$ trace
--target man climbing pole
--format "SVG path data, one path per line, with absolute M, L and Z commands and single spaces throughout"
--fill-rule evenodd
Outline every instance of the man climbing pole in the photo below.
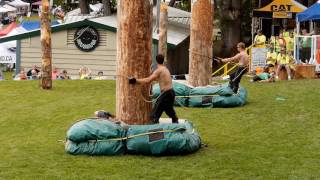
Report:
M 169 71 L 163 63 L 164 63 L 164 56 L 160 54 L 156 56 L 157 66 L 156 70 L 148 77 L 139 79 L 134 78 L 129 78 L 129 83 L 132 84 L 148 84 L 156 80 L 159 82 L 161 93 L 153 107 L 151 116 L 152 120 L 154 123 L 158 123 L 161 116 L 164 111 L 171 118 L 173 123 L 178 123 L 178 118 L 174 109 L 173 106 L 175 98 L 175 93 L 172 86 L 172 81 L 171 76 Z
M 237 49 L 239 52 L 238 54 L 233 57 L 229 58 L 222 59 L 222 62 L 226 62 L 237 61 L 239 62 L 239 65 L 235 72 L 231 74 L 230 75 L 229 87 L 233 90 L 234 93 L 237 93 L 238 91 L 240 80 L 241 82 L 242 75 L 246 73 L 247 71 L 249 61 L 249 57 L 245 49 L 245 44 L 242 42 L 241 42 L 237 44 Z

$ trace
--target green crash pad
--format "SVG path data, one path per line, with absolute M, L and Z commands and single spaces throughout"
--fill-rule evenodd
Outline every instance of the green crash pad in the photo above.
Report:
M 124 154 L 126 149 L 125 145 L 122 141 L 116 140 L 125 137 L 126 131 L 120 125 L 104 119 L 87 119 L 78 122 L 73 125 L 69 129 L 67 133 L 67 142 L 65 146 L 66 153 L 67 152 L 75 155 L 79 154 L 98 155 L 115 155 Z
M 169 155 L 186 154 L 191 153 L 199 149 L 201 145 L 201 140 L 199 135 L 193 127 L 192 123 L 188 121 L 177 124 L 164 124 L 142 125 L 132 125 L 126 128 L 124 128 L 119 125 L 107 120 L 97 119 L 87 119 L 78 122 L 71 126 L 67 133 L 67 141 L 65 145 L 66 152 L 75 155 L 85 154 L 88 155 L 120 155 L 126 153 L 133 154 L 156 155 Z
M 175 103 L 176 106 L 191 107 L 234 107 L 241 106 L 245 105 L 247 97 L 247 92 L 245 88 L 241 87 L 239 89 L 239 93 L 235 95 L 228 86 L 228 84 L 224 84 L 216 86 L 209 86 L 192 88 L 180 83 L 173 81 L 173 88 L 176 94 Z M 160 91 L 159 84 L 155 84 L 153 87 L 153 99 L 155 99 L 160 95 Z
M 186 120 L 185 123 L 173 124 L 165 124 L 143 125 L 134 125 L 130 126 L 127 133 L 128 137 L 134 137 L 127 139 L 127 149 L 128 153 L 132 154 L 155 155 L 177 155 L 188 154 L 196 151 L 200 148 L 201 144 L 201 140 L 199 135 L 197 131 L 193 127 L 192 123 Z

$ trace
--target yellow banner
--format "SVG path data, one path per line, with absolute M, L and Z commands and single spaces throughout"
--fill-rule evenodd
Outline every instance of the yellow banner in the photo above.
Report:
M 292 18 L 292 13 L 282 12 L 273 12 L 273 16 L 271 17 L 276 18 Z

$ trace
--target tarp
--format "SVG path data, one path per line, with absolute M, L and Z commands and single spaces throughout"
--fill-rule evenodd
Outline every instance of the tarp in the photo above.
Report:
M 30 4 L 31 3 L 27 3 L 23 1 L 19 0 L 14 0 L 14 1 L 7 3 L 10 5 L 16 7 L 23 7 L 28 6 L 29 8 Z
M 299 22 L 313 20 L 319 20 L 320 18 L 320 0 L 314 4 L 304 11 L 300 13 L 297 14 L 297 21 Z
M 28 31 L 34 30 L 36 29 L 40 29 L 40 22 L 38 21 L 23 21 L 21 25 L 21 27 L 22 27 Z M 50 24 L 55 25 L 59 24 L 58 21 L 51 21 L 53 22 Z
M 3 36 L 7 35 L 7 34 L 13 30 L 13 29 L 17 27 L 17 24 L 14 22 L 12 23 L 4 29 L 0 31 L 0 37 Z

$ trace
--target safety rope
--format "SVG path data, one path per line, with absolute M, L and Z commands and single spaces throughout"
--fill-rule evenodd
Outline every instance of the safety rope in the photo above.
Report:
M 180 132 L 185 131 L 187 130 L 184 128 L 176 128 L 178 129 L 166 130 L 161 130 L 149 132 L 142 133 L 120 138 L 110 138 L 104 139 L 88 140 L 83 142 L 95 143 L 98 142 L 117 141 L 122 141 L 138 137 L 149 135 L 161 133 Z M 57 141 L 65 144 L 68 141 L 64 140 L 59 140 Z M 194 127 L 191 132 L 192 134 L 195 133 Z

